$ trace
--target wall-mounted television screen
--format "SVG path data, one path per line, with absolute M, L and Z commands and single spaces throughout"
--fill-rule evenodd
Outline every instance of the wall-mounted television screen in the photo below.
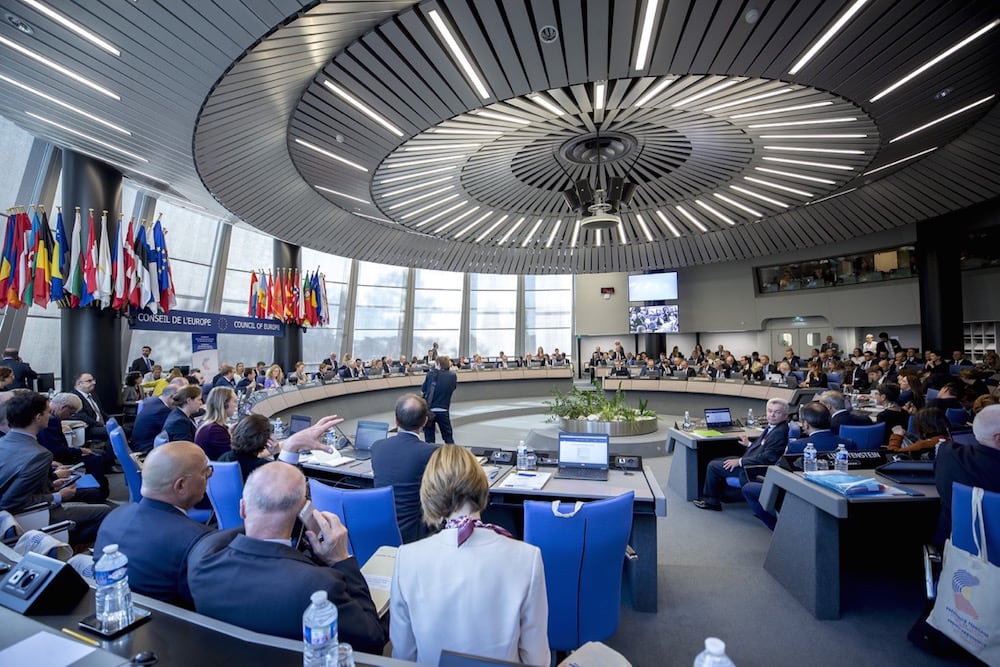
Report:
M 678 299 L 677 272 L 665 272 L 648 274 L 628 275 L 628 281 L 629 301 L 661 301 Z
M 629 333 L 635 334 L 656 333 L 679 333 L 678 305 L 661 305 L 659 306 L 629 306 Z

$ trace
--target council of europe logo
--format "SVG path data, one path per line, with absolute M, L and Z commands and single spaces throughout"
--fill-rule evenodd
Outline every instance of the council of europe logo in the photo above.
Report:
M 974 619 L 978 619 L 978 614 L 970 601 L 972 589 L 980 584 L 980 580 L 966 570 L 960 569 L 956 570 L 952 578 L 952 586 L 954 594 L 955 605 L 958 611 L 960 611 Z

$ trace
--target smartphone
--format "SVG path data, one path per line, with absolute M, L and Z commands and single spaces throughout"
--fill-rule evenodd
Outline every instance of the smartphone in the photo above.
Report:
M 69 486 L 73 484 L 82 477 L 83 477 L 83 473 L 74 473 L 68 477 L 61 480 L 57 480 L 58 485 L 56 486 L 56 490 L 60 490 Z
M 300 521 L 306 529 L 313 532 L 318 537 L 322 535 L 320 528 L 318 523 L 313 515 L 314 505 L 309 499 L 306 503 L 298 515 Z
M 78 470 L 84 467 L 86 463 L 82 462 L 80 462 L 73 465 L 68 468 L 70 470 Z

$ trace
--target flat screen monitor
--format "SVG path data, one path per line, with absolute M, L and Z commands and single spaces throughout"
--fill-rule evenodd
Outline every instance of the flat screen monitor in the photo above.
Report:
M 648 274 L 630 275 L 628 281 L 629 301 L 633 302 L 642 301 L 661 301 L 678 299 L 677 272 L 665 272 Z
M 661 305 L 657 306 L 629 306 L 629 333 L 635 334 L 658 333 L 679 333 L 679 314 L 677 305 Z

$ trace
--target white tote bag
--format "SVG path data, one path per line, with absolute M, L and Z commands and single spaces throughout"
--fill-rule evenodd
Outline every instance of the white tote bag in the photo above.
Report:
M 945 545 L 942 570 L 938 586 L 938 595 L 927 622 L 976 657 L 992 667 L 1000 667 L 1000 568 L 988 561 L 986 533 L 982 504 L 984 493 L 982 488 L 974 487 L 972 493 L 972 532 L 979 554 L 973 555 L 952 545 L 950 538 Z

